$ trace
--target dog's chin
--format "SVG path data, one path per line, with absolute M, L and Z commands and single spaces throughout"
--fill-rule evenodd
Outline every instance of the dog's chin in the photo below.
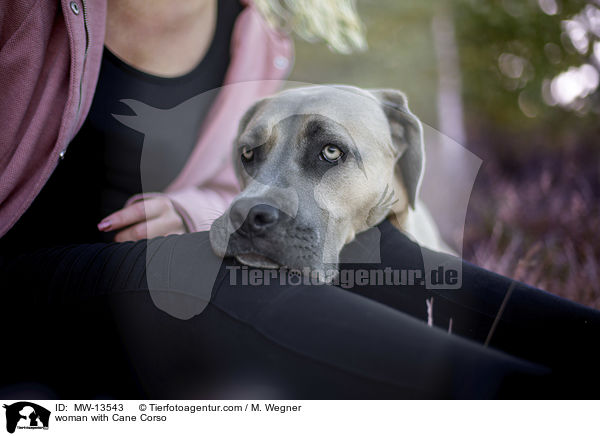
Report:
M 269 258 L 256 253 L 235 254 L 235 258 L 241 263 L 248 266 L 253 267 L 267 269 L 277 269 L 283 266 L 282 265 Z

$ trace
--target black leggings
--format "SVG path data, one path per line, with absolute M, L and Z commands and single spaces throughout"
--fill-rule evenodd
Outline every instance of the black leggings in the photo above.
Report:
M 197 233 L 129 243 L 78 245 L 33 251 L 14 258 L 4 254 L 0 268 L 2 280 L 1 307 L 4 354 L 0 389 L 35 383 L 58 397 L 269 398 L 499 398 L 595 397 L 600 383 L 596 374 L 600 361 L 596 352 L 600 330 L 600 312 L 596 311 L 463 262 L 460 290 L 430 290 L 421 283 L 396 285 L 360 284 L 348 289 L 330 285 L 295 285 L 297 278 L 282 286 L 277 278 L 257 287 L 242 283 L 242 274 L 252 275 L 233 260 L 220 261 L 212 254 L 207 233 Z M 442 262 L 453 258 L 422 249 L 385 221 L 377 227 L 381 234 L 381 264 L 343 265 L 344 270 L 423 269 L 422 251 Z M 426 301 L 433 298 L 432 309 L 428 318 Z M 216 279 L 206 270 L 212 268 L 216 271 Z M 205 291 L 213 281 L 212 292 Z

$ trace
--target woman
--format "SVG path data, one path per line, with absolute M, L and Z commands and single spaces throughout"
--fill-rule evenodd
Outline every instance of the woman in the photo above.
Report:
M 467 264 L 463 265 L 463 289 L 444 294 L 417 285 L 400 287 L 356 286 L 349 291 L 332 286 L 267 285 L 249 288 L 226 279 L 233 261 L 226 260 L 214 281 L 206 276 L 208 265 L 221 265 L 211 252 L 206 231 L 209 221 L 227 206 L 236 189 L 230 165 L 229 146 L 241 114 L 256 99 L 276 90 L 292 62 L 289 38 L 267 25 L 263 16 L 282 20 L 343 50 L 356 39 L 356 18 L 344 0 L 332 9 L 329 2 L 299 2 L 289 16 L 263 2 L 240 5 L 233 1 L 202 0 L 181 2 L 62 0 L 59 5 L 48 2 L 7 2 L 1 7 L 0 68 L 2 155 L 0 270 L 3 281 L 3 325 L 5 349 L 12 357 L 6 362 L 0 385 L 22 387 L 25 382 L 38 382 L 60 396 L 282 397 L 482 397 L 581 394 L 579 387 L 598 362 L 587 358 L 585 347 L 599 331 L 600 317 L 595 312 Z M 383 235 L 381 268 L 422 269 L 421 249 L 385 221 L 378 226 Z M 201 314 L 186 321 L 172 317 L 156 306 L 173 299 L 203 306 Z M 426 326 L 425 302 L 435 298 L 435 323 L 444 330 Z M 216 87 L 244 82 L 243 92 L 206 93 Z M 340 32 L 325 19 L 327 10 L 338 11 Z M 166 139 L 149 145 L 151 127 Z M 209 281 L 211 296 L 200 293 L 202 281 Z M 30 353 L 10 353 L 30 343 Z M 452 336 L 444 331 L 451 317 L 454 323 Z M 147 114 L 158 109 L 163 115 Z
M 108 10 L 103 1 L 67 2 L 46 5 L 41 9 L 34 7 L 19 29 L 19 34 L 9 34 L 10 24 L 4 25 L 3 73 L 2 100 L 14 102 L 3 106 L 2 123 L 4 154 L 14 156 L 2 171 L 1 235 L 6 233 L 29 206 L 56 167 L 58 172 L 66 173 L 64 185 L 78 179 L 79 190 L 62 186 L 56 188 L 60 195 L 48 194 L 55 210 L 64 211 L 58 219 L 29 226 L 36 239 L 45 237 L 51 229 L 61 232 L 60 243 L 84 221 L 87 225 L 77 242 L 98 240 L 102 236 L 89 225 L 114 212 L 98 226 L 103 231 L 117 231 L 115 240 L 120 241 L 202 229 L 215 210 L 223 210 L 236 191 L 236 184 L 228 157 L 236 122 L 255 99 L 275 91 L 291 65 L 291 43 L 287 37 L 268 28 L 254 7 L 244 8 L 236 1 L 223 2 L 217 14 L 217 2 L 202 0 L 171 7 L 168 2 L 108 2 Z M 258 79 L 265 80 L 245 87 L 242 95 L 220 95 L 209 108 L 207 101 L 193 108 L 197 125 L 191 125 L 166 155 L 166 175 L 151 187 L 165 194 L 146 194 L 142 200 L 139 172 L 143 134 L 120 123 L 111 116 L 129 109 L 118 100 L 129 98 L 163 109 L 176 106 L 197 95 L 223 85 Z M 98 195 L 102 200 L 85 204 L 80 203 L 91 195 Z M 18 62 L 24 50 L 34 52 L 25 62 Z M 197 130 L 203 120 L 209 118 L 198 141 Z M 19 42 L 20 33 L 29 35 L 31 43 Z M 145 210 L 135 202 L 145 202 L 149 215 L 134 212 Z M 25 90 L 18 99 L 11 98 L 16 89 Z M 60 208 L 56 203 L 57 198 L 63 198 Z M 90 185 L 99 188 L 90 194 Z M 8 9 L 5 20 L 12 19 Z

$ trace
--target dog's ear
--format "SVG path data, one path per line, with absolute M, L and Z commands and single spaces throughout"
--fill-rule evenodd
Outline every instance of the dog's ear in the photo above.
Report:
M 414 209 L 424 169 L 425 160 L 422 127 L 417 117 L 409 110 L 406 97 L 401 91 L 390 89 L 373 89 L 369 92 L 378 100 L 389 122 L 390 129 L 393 146 L 397 152 L 398 159 L 397 164 L 400 168 L 404 184 L 407 191 L 410 206 Z

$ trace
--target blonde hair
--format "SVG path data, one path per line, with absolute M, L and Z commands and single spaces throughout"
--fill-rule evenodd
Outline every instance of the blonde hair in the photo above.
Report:
M 309 42 L 325 42 L 330 49 L 342 53 L 349 53 L 356 50 L 364 50 L 367 46 L 365 36 L 364 26 L 358 16 L 355 5 L 355 0 L 253 0 L 256 7 L 270 25 L 288 32 L 293 32 L 303 39 Z

